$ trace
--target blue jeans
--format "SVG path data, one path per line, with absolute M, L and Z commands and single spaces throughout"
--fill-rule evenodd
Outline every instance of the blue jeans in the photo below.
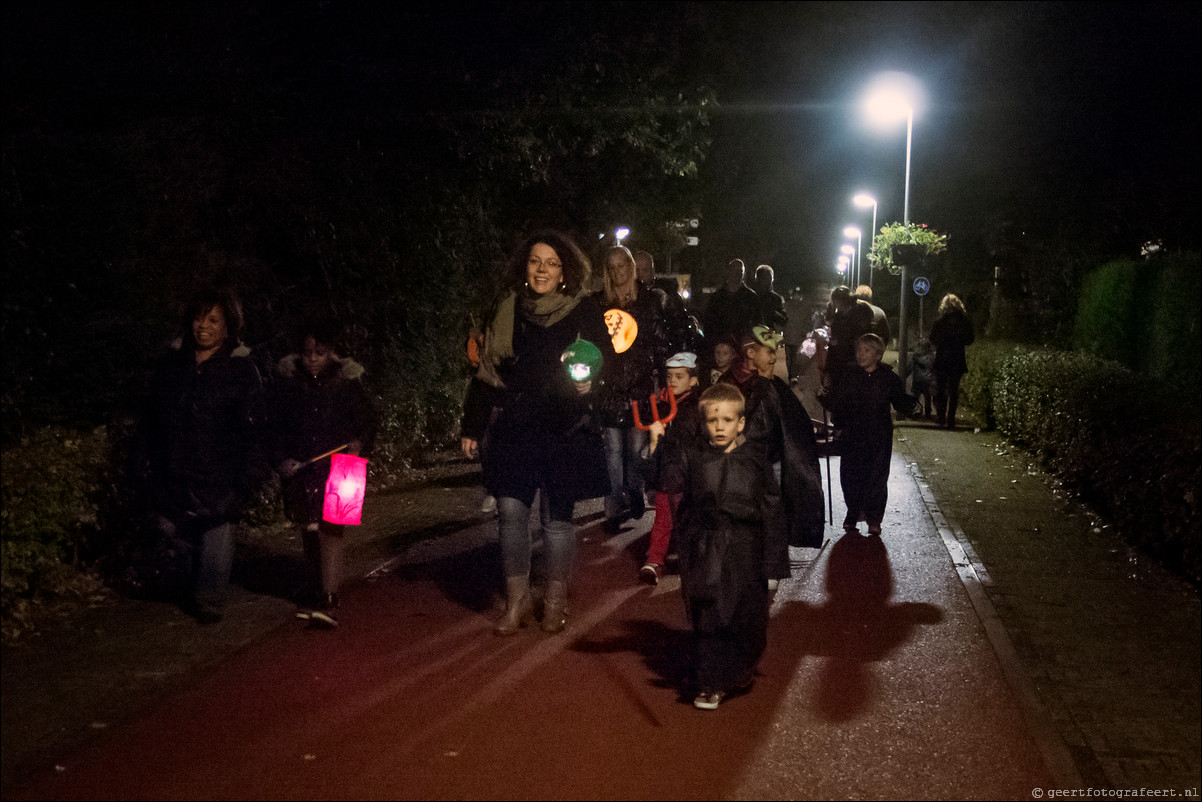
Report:
M 607 520 L 619 519 L 633 497 L 644 492 L 644 469 L 642 452 L 649 442 L 649 432 L 633 427 L 627 428 L 606 427 L 603 431 L 607 469 L 612 491 L 604 500 L 604 512 Z
M 192 597 L 196 604 L 218 610 L 224 605 L 231 576 L 235 544 L 233 525 L 229 522 L 215 519 L 183 521 L 181 527 L 161 515 L 158 519 L 159 530 L 166 538 L 179 541 L 184 540 L 192 553 Z
M 529 576 L 531 571 L 532 539 L 529 528 L 531 505 L 515 498 L 504 496 L 497 499 L 498 527 L 504 574 L 508 577 Z M 544 518 L 544 553 L 547 579 L 567 582 L 570 577 L 576 543 L 572 518 L 574 502 L 551 498 L 548 505 L 548 513 Z

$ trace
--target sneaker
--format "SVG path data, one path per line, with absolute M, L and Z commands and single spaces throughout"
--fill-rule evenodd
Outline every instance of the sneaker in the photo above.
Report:
M 602 530 L 605 535 L 616 535 L 620 533 L 622 528 L 620 519 L 606 519 L 602 524 Z
M 695 708 L 705 710 L 714 710 L 718 708 L 724 696 L 721 692 L 702 691 L 698 694 L 693 703 Z
M 662 574 L 663 566 L 657 563 L 647 563 L 640 568 L 639 576 L 640 580 L 648 584 L 654 585 L 658 584 L 658 580 Z
M 882 532 L 882 527 L 879 524 L 875 525 L 869 525 L 868 530 L 868 534 L 871 535 L 880 536 Z
M 843 528 L 846 535 L 858 535 L 859 533 L 858 526 L 854 524 L 844 524 Z
M 497 505 L 495 496 L 490 495 L 486 496 L 480 508 L 480 513 L 485 514 L 492 514 L 496 512 Z
M 338 622 L 332 610 L 318 610 L 312 612 L 310 616 L 310 627 L 322 629 L 332 629 L 338 627 Z

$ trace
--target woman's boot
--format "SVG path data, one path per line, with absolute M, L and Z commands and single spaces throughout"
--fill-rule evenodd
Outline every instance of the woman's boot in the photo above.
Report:
M 505 612 L 494 628 L 494 634 L 505 636 L 514 634 L 525 624 L 525 620 L 533 611 L 533 601 L 531 597 L 529 575 L 506 577 L 507 606 Z
M 567 606 L 567 582 L 560 580 L 549 580 L 544 601 L 544 610 L 541 625 L 542 631 L 549 633 L 559 633 L 565 628 L 568 611 Z

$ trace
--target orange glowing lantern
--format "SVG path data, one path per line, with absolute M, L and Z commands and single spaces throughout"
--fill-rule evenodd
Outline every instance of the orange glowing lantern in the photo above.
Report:
M 356 525 L 360 524 L 365 491 L 368 461 L 357 456 L 337 453 L 332 456 L 330 473 L 326 483 L 323 513 L 324 520 L 330 523 Z
M 615 353 L 622 353 L 629 349 L 636 339 L 638 334 L 637 322 L 633 316 L 621 309 L 613 308 L 604 312 L 604 320 L 612 340 Z

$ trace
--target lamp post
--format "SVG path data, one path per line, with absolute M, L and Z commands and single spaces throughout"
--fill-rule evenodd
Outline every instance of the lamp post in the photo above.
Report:
M 836 268 L 840 278 L 842 284 L 845 273 L 847 272 L 850 261 L 849 257 L 845 253 L 838 258 L 836 265 Z
M 876 199 L 866 193 L 859 193 L 853 197 L 853 201 L 858 207 L 865 208 L 871 204 L 873 211 L 873 220 L 871 232 L 870 247 L 870 253 L 872 253 L 875 245 L 875 236 L 877 232 L 876 219 L 877 221 L 877 210 L 878 204 Z M 870 289 L 872 288 L 874 272 L 870 261 L 869 285 Z
M 850 237 L 854 236 L 858 239 L 855 251 L 857 261 L 856 264 L 856 281 L 857 287 L 862 281 L 862 231 L 857 227 L 849 225 L 844 228 L 842 233 L 846 237 Z
M 891 72 L 880 75 L 869 92 L 867 102 L 868 113 L 878 121 L 891 123 L 904 116 L 906 122 L 906 158 L 903 225 L 908 235 L 912 134 L 914 111 L 917 100 L 921 95 L 921 89 L 912 77 L 902 73 Z M 904 375 L 906 363 L 908 340 L 907 323 L 908 265 L 901 263 L 899 302 L 898 375 Z

